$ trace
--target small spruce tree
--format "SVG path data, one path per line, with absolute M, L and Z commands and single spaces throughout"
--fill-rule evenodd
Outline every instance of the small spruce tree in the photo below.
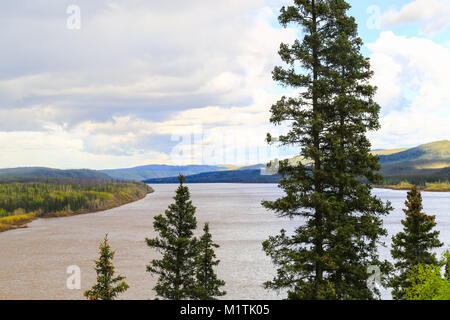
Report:
M 160 277 L 154 289 L 159 297 L 170 300 L 183 300 L 195 298 L 194 292 L 196 284 L 195 274 L 196 270 L 195 266 L 198 242 L 193 233 L 197 225 L 195 214 L 196 209 L 192 204 L 188 187 L 183 185 L 185 178 L 179 174 L 179 180 L 180 184 L 174 197 L 175 203 L 171 204 L 165 212 L 165 216 L 159 215 L 154 217 L 154 228 L 160 236 L 152 239 L 146 238 L 147 245 L 155 249 L 162 254 L 162 259 L 153 259 L 147 267 L 147 271 Z
M 219 248 L 219 245 L 212 241 L 212 236 L 209 231 L 209 224 L 206 223 L 203 229 L 204 233 L 200 239 L 198 248 L 199 250 L 196 261 L 197 269 L 196 276 L 197 282 L 196 291 L 195 289 L 196 298 L 200 300 L 216 300 L 216 297 L 224 296 L 227 292 L 219 289 L 226 284 L 224 281 L 217 278 L 214 268 L 216 266 L 220 263 L 220 260 L 215 260 L 216 256 L 213 248 Z
M 124 281 L 125 277 L 120 275 L 114 278 L 115 268 L 112 263 L 115 251 L 112 251 L 108 243 L 108 235 L 106 234 L 104 239 L 99 246 L 100 257 L 98 261 L 94 261 L 96 265 L 95 269 L 97 274 L 97 283 L 89 290 L 85 291 L 84 295 L 91 300 L 113 300 L 121 293 L 125 292 L 130 286 Z
M 405 289 L 411 285 L 407 275 L 413 267 L 419 264 L 424 265 L 437 265 L 438 262 L 435 254 L 431 252 L 432 249 L 441 247 L 443 244 L 438 240 L 439 231 L 432 231 L 436 225 L 435 216 L 430 216 L 422 212 L 422 197 L 420 192 L 415 185 L 407 194 L 407 200 L 404 202 L 407 208 L 403 210 L 406 215 L 406 219 L 401 221 L 404 227 L 402 231 L 396 234 L 392 239 L 393 244 L 391 254 L 396 262 L 395 267 L 398 272 L 391 280 L 392 294 L 394 299 L 405 299 Z

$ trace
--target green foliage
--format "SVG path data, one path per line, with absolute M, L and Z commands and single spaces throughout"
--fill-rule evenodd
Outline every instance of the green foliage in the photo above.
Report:
M 417 186 L 421 189 L 425 191 L 450 191 L 450 182 L 426 182 L 426 180 L 422 180 L 424 184 L 425 185 L 415 185 Z M 410 190 L 411 188 L 414 184 L 404 180 L 403 179 L 400 183 L 392 185 L 384 185 L 384 187 L 390 188 L 396 190 Z M 389 180 L 391 179 L 387 179 L 385 180 Z M 415 180 L 417 179 L 412 179 Z
M 26 183 L 10 183 L 0 184 L 0 225 L 12 225 L 27 222 L 32 218 L 41 217 L 66 215 L 74 213 L 98 210 L 111 207 L 135 200 L 144 196 L 149 192 L 148 186 L 142 183 L 132 182 L 119 182 L 108 180 L 65 180 L 64 183 L 55 182 L 43 183 L 30 182 Z M 0 232 L 4 229 L 0 227 Z
M 450 300 L 450 280 L 448 271 L 448 267 L 450 264 L 450 252 L 445 252 L 443 261 L 440 263 L 446 266 L 446 272 L 444 278 L 442 275 L 441 266 L 435 265 L 429 265 L 419 264 L 411 268 L 411 269 L 407 274 L 407 278 L 410 285 L 405 288 L 405 298 L 408 300 Z
M 129 182 L 119 182 L 110 180 L 74 179 L 47 179 L 49 182 L 32 182 L 20 183 L 16 182 L 0 184 L 0 232 L 5 231 L 19 227 L 39 217 L 62 216 L 79 213 L 88 212 L 106 209 L 120 205 L 144 197 L 151 189 L 145 183 Z
M 450 182 L 446 182 L 428 183 L 427 181 L 425 189 L 425 191 L 450 191 Z
M 98 261 L 95 261 L 97 277 L 97 282 L 91 289 L 86 291 L 84 294 L 89 300 L 113 300 L 121 293 L 125 292 L 130 286 L 124 281 L 125 277 L 120 275 L 116 277 L 114 276 L 115 272 L 115 268 L 112 263 L 114 257 L 115 251 L 112 251 L 108 243 L 108 238 L 106 234 L 103 242 L 99 245 L 100 253 L 100 257 Z
M 265 287 L 276 290 L 288 289 L 288 299 L 373 299 L 375 294 L 366 285 L 368 265 L 376 265 L 386 272 L 389 263 L 379 261 L 377 247 L 381 244 L 380 237 L 386 234 L 381 217 L 391 210 L 390 204 L 385 204 L 378 198 L 371 195 L 371 185 L 382 182 L 382 176 L 376 172 L 380 169 L 377 156 L 371 154 L 371 145 L 366 136 L 367 132 L 379 128 L 379 106 L 373 99 L 376 89 L 368 83 L 372 74 L 369 61 L 360 54 L 362 40 L 358 37 L 355 19 L 346 15 L 350 5 L 344 0 L 295 0 L 292 6 L 282 8 L 279 20 L 282 25 L 299 24 L 305 35 L 302 41 L 297 40 L 293 45 L 281 44 L 279 54 L 287 67 L 275 67 L 272 78 L 282 85 L 301 89 L 296 97 L 282 97 L 271 109 L 271 122 L 277 125 L 285 124 L 290 126 L 290 131 L 276 140 L 282 145 L 299 146 L 299 157 L 305 160 L 300 163 L 281 162 L 279 172 L 282 176 L 279 186 L 284 190 L 285 196 L 275 201 L 264 201 L 263 205 L 283 217 L 301 217 L 304 222 L 290 236 L 283 229 L 278 236 L 271 237 L 263 243 L 263 248 L 278 268 L 276 278 L 265 283 Z M 274 140 L 269 133 L 267 140 L 270 144 Z
M 220 262 L 220 260 L 215 260 L 216 256 L 213 248 L 219 248 L 219 246 L 212 241 L 212 236 L 209 231 L 209 225 L 206 223 L 203 229 L 204 233 L 200 239 L 198 246 L 199 251 L 196 260 L 196 278 L 197 282 L 195 292 L 196 299 L 203 300 L 215 300 L 217 297 L 226 295 L 226 291 L 221 291 L 220 288 L 225 285 L 224 281 L 218 279 L 214 269 Z
M 192 204 L 188 187 L 183 185 L 185 178 L 180 174 L 179 179 L 180 184 L 174 197 L 175 203 L 171 204 L 165 212 L 165 216 L 159 215 L 154 217 L 154 230 L 159 233 L 159 237 L 151 239 L 146 239 L 148 246 L 157 250 L 162 254 L 162 259 L 153 259 L 147 267 L 147 271 L 159 276 L 158 281 L 154 289 L 159 297 L 171 300 L 182 300 L 191 298 L 195 298 L 194 291 L 196 284 L 195 274 L 196 266 L 196 257 L 198 250 L 198 240 L 192 235 L 197 225 L 195 214 L 196 209 Z
M 393 244 L 391 252 L 392 256 L 396 262 L 395 267 L 399 273 L 391 279 L 391 285 L 393 288 L 392 296 L 396 299 L 405 299 L 405 289 L 411 285 L 408 276 L 408 272 L 415 266 L 419 264 L 428 265 L 437 265 L 437 260 L 435 254 L 431 252 L 432 249 L 440 247 L 443 245 L 438 239 L 439 231 L 432 231 L 436 224 L 435 220 L 435 216 L 429 216 L 422 212 L 422 198 L 420 192 L 414 185 L 407 195 L 407 200 L 405 201 L 406 209 L 403 209 L 406 215 L 406 219 L 401 221 L 404 227 L 402 231 L 395 235 L 392 239 Z

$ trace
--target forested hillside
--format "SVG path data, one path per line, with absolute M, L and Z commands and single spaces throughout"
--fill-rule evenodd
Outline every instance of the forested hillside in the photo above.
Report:
M 99 171 L 94 170 L 84 169 L 64 170 L 41 167 L 23 167 L 21 168 L 14 168 L 0 169 L 0 181 L 9 180 L 14 180 L 26 178 L 69 178 L 92 179 L 111 179 L 111 177 L 106 174 Z
M 125 204 L 142 198 L 148 193 L 153 190 L 145 184 L 137 182 L 117 182 L 109 180 L 93 181 L 95 180 L 78 180 L 71 182 L 67 179 L 64 183 L 56 182 L 43 183 L 39 182 L 19 183 L 6 183 L 0 184 L 0 231 L 16 228 L 39 217 L 69 216 L 68 215 L 104 210 Z
M 185 177 L 187 183 L 278 183 L 280 179 L 280 175 L 262 175 L 260 170 L 230 170 L 228 171 L 224 171 L 210 172 L 187 176 Z M 177 183 L 177 177 L 167 177 L 169 178 L 149 179 L 143 182 L 155 184 L 160 183 Z
M 413 184 L 423 187 L 421 189 L 446 191 L 450 189 L 449 180 L 450 182 L 450 141 L 443 140 L 408 149 L 378 150 L 371 151 L 380 157 L 381 171 L 385 179 L 383 185 L 394 186 L 403 183 L 401 188 L 409 188 L 409 184 Z M 237 166 L 231 169 L 209 172 L 186 176 L 187 183 L 278 183 L 280 179 L 280 175 L 270 176 L 261 175 L 260 169 L 265 166 L 261 164 L 241 167 Z M 155 179 L 146 179 L 145 182 L 150 183 L 177 183 L 176 177 L 163 177 Z M 300 157 L 290 159 L 291 163 L 300 162 L 306 165 L 309 164 Z

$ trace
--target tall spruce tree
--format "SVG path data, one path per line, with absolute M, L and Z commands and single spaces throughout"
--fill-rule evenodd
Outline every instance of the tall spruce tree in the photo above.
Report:
M 124 281 L 125 277 L 120 275 L 114 278 L 115 268 L 112 263 L 114 257 L 115 251 L 111 251 L 110 245 L 108 243 L 108 235 L 106 234 L 104 239 L 99 247 L 100 253 L 100 257 L 98 261 L 95 261 L 97 277 L 97 283 L 89 290 L 85 291 L 84 295 L 91 300 L 113 300 L 121 293 L 125 292 L 129 288 L 128 284 Z
M 195 214 L 196 209 L 192 204 L 188 187 L 183 185 L 185 178 L 179 174 L 179 180 L 180 184 L 176 191 L 174 199 L 176 203 L 170 204 L 164 215 L 159 215 L 154 217 L 154 229 L 159 233 L 159 237 L 152 239 L 146 239 L 148 246 L 157 249 L 162 255 L 162 259 L 153 259 L 147 267 L 147 271 L 159 276 L 156 286 L 154 288 L 158 296 L 170 300 L 182 300 L 195 298 L 194 290 L 196 285 L 195 272 L 198 241 L 192 234 L 197 225 Z
M 403 210 L 407 218 L 401 221 L 404 227 L 402 231 L 396 234 L 392 239 L 393 244 L 391 254 L 395 261 L 395 268 L 399 273 L 391 279 L 392 293 L 394 299 L 405 299 L 405 289 L 411 285 L 407 275 L 410 270 L 415 266 L 419 264 L 426 265 L 438 265 L 438 261 L 435 254 L 431 250 L 435 248 L 439 248 L 443 245 L 438 238 L 440 232 L 432 229 L 436 226 L 435 216 L 429 216 L 423 212 L 422 197 L 420 192 L 415 185 L 407 194 L 407 200 L 405 201 L 406 209 Z
M 360 52 L 362 41 L 357 35 L 357 25 L 354 18 L 347 15 L 348 3 L 342 0 L 295 0 L 292 6 L 281 8 L 279 22 L 285 27 L 291 23 L 300 25 L 304 33 L 303 41 L 296 40 L 293 45 L 281 44 L 279 54 L 286 66 L 274 67 L 273 79 L 283 85 L 299 89 L 298 95 L 294 97 L 282 97 L 271 109 L 271 122 L 277 125 L 284 124 L 290 127 L 289 133 L 278 137 L 279 144 L 297 146 L 303 163 L 291 164 L 287 161 L 281 161 L 279 171 L 282 176 L 279 186 L 284 190 L 285 196 L 275 201 L 264 201 L 263 205 L 283 217 L 302 217 L 302 223 L 291 236 L 284 230 L 277 236 L 271 237 L 263 243 L 263 248 L 278 268 L 277 276 L 264 284 L 267 289 L 288 289 L 288 299 L 373 299 L 377 293 L 367 287 L 368 267 L 372 265 L 379 266 L 382 271 L 388 269 L 388 263 L 378 260 L 377 246 L 381 244 L 380 237 L 386 235 L 381 218 L 391 210 L 390 203 L 385 204 L 378 198 L 371 195 L 371 185 L 382 181 L 382 176 L 377 172 L 380 168 L 377 157 L 370 153 L 371 145 L 366 136 L 367 132 L 379 128 L 379 105 L 372 101 L 376 88 L 367 83 L 372 76 L 369 60 L 364 58 Z M 267 139 L 270 144 L 275 140 L 269 133 Z
M 212 236 L 209 231 L 209 224 L 205 223 L 203 230 L 204 232 L 199 242 L 198 253 L 196 261 L 196 276 L 197 282 L 195 292 L 196 298 L 200 300 L 214 300 L 218 297 L 226 295 L 226 291 L 221 291 L 221 287 L 225 285 L 225 281 L 218 279 L 214 269 L 221 261 L 217 260 L 214 250 L 220 246 L 212 241 Z

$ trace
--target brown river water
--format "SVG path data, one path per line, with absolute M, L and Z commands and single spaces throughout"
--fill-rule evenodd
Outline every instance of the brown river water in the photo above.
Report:
M 130 289 L 120 297 L 126 299 L 154 299 L 155 295 L 152 289 L 156 281 L 146 270 L 146 266 L 151 259 L 159 257 L 157 253 L 146 245 L 145 238 L 155 236 L 152 225 L 154 216 L 162 213 L 172 201 L 177 184 L 165 185 L 152 185 L 155 191 L 142 200 L 117 208 L 102 212 L 62 218 L 39 219 L 30 223 L 29 227 L 0 233 L 0 299 L 84 299 L 83 292 L 95 283 L 94 259 L 98 257 L 98 244 L 108 232 L 112 248 L 116 251 L 114 262 L 117 272 L 126 276 Z M 273 213 L 265 210 L 260 203 L 262 199 L 273 200 L 280 196 L 282 192 L 273 184 L 190 184 L 193 203 L 197 208 L 198 231 L 202 228 L 204 222 L 209 222 L 213 238 L 221 247 L 215 251 L 221 262 L 217 271 L 220 278 L 226 281 L 227 299 L 282 299 L 285 295 L 265 290 L 262 286 L 263 282 L 271 279 L 275 271 L 270 260 L 262 250 L 261 242 L 284 228 L 290 233 L 300 222 L 277 218 Z M 436 214 L 442 240 L 448 248 L 450 241 L 450 195 L 446 193 L 423 193 L 426 213 Z M 401 229 L 402 207 L 407 192 L 390 190 L 373 191 L 384 200 L 390 200 L 396 209 L 385 221 L 385 225 L 391 235 Z M 67 289 L 66 282 L 68 277 L 67 266 L 76 265 L 81 268 L 81 289 Z M 381 255 L 388 258 L 388 249 L 381 249 Z M 384 293 L 383 298 L 390 298 Z

